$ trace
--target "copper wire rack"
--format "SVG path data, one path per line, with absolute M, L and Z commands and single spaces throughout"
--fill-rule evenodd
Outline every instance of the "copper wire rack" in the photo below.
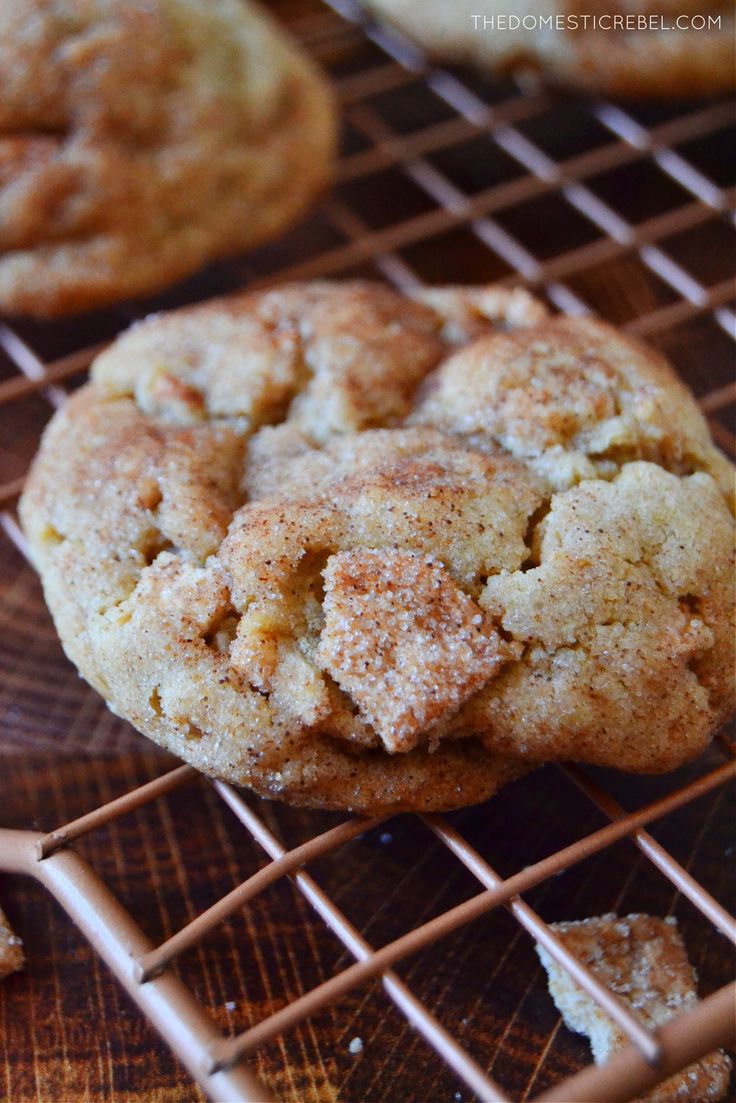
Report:
M 735 777 L 734 747 L 722 733 L 700 761 L 630 809 L 611 793 L 640 793 L 635 784 L 574 766 L 551 767 L 595 809 L 603 826 L 574 833 L 567 844 L 515 869 L 507 840 L 503 848 L 511 869 L 499 874 L 451 816 L 412 817 L 468 874 L 474 886 L 462 899 L 376 947 L 305 867 L 343 854 L 356 837 L 385 830 L 387 821 L 347 818 L 328 829 L 316 812 L 305 840 L 288 846 L 269 825 L 268 804 L 184 766 L 169 769 L 53 831 L 0 829 L 0 871 L 31 875 L 56 898 L 212 1100 L 264 1101 L 275 1097 L 252 1070 L 261 1049 L 371 982 L 370 999 L 389 1001 L 452 1072 L 460 1089 L 454 1099 L 627 1100 L 716 1047 L 733 1042 L 735 985 L 722 985 L 657 1031 L 648 1030 L 565 946 L 523 896 L 623 841 L 643 858 L 646 870 L 670 883 L 673 899 L 689 901 L 708 928 L 736 944 L 736 923 L 721 902 L 647 830 L 674 812 L 684 825 L 694 803 Z M 596 312 L 667 350 L 694 389 L 720 447 L 736 454 L 730 419 L 736 406 L 732 341 L 736 336 L 732 166 L 727 159 L 734 118 L 732 102 L 626 107 L 608 102 L 559 99 L 549 93 L 435 65 L 396 33 L 371 24 L 349 0 L 331 0 L 329 6 L 301 10 L 292 28 L 332 75 L 344 119 L 344 142 L 335 189 L 309 221 L 282 241 L 250 257 L 223 263 L 157 300 L 51 326 L 9 322 L 0 326 L 0 414 L 8 473 L 0 491 L 2 528 L 12 544 L 25 551 L 14 508 L 41 423 L 40 406 L 58 408 L 104 342 L 149 310 L 276 280 L 363 275 L 384 278 L 403 290 L 438 281 L 523 283 L 569 314 Z M 443 939 L 496 909 L 506 909 L 512 920 L 548 951 L 616 1022 L 630 1042 L 603 1067 L 586 1066 L 545 1087 L 535 1075 L 511 1094 L 492 1074 L 487 1060 L 422 999 L 397 971 L 419 952 L 442 954 Z M 158 802 L 182 797 L 194 786 L 206 788 L 213 818 L 229 810 L 244 830 L 243 844 L 266 854 L 267 863 L 163 940 L 155 944 L 74 845 L 85 836 Z M 281 880 L 289 879 L 353 961 L 242 1030 L 226 1033 L 176 969 L 179 958 Z M 538 1071 L 555 1033 L 533 1066 Z

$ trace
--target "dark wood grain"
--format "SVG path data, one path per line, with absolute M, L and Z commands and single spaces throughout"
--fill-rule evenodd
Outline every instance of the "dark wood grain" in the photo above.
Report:
M 3 903 L 27 946 L 28 968 L 0 987 L 0 1027 L 5 1099 L 167 1100 L 200 1098 L 189 1080 L 62 913 L 35 884 L 13 877 L 2 884 Z M 399 968 L 409 985 L 515 1097 L 546 1086 L 586 1061 L 586 1046 L 560 1029 L 528 937 L 503 910 L 486 918 Z M 203 782 L 130 816 L 88 838 L 79 846 L 152 939 L 159 941 L 259 867 L 264 858 Z M 256 1064 L 264 1080 L 285 1100 L 452 1100 L 459 1086 L 375 987 L 349 997 L 260 1053 Z M 179 971 L 224 1029 L 249 1026 L 349 963 L 339 945 L 288 882 L 275 886 L 178 963 Z M 313 865 L 313 875 L 372 943 L 382 944 L 478 890 L 474 881 L 413 817 L 403 816 Z M 725 982 L 730 958 L 725 941 L 657 874 L 650 873 L 631 843 L 624 843 L 537 889 L 528 898 L 548 921 L 618 910 L 677 914 L 705 994 Z M 53 827 L 155 775 L 166 766 L 164 756 L 149 752 L 142 740 L 138 750 L 92 761 L 74 752 L 61 757 L 43 752 L 4 759 L 2 821 L 9 826 Z M 508 874 L 601 823 L 600 817 L 555 769 L 547 769 L 509 789 L 489 805 L 455 814 L 451 819 L 500 872 Z M 694 803 L 685 816 L 671 817 L 654 832 L 680 859 L 694 858 L 698 877 L 724 902 L 729 903 L 731 820 L 727 801 L 720 792 Z M 335 821 L 336 817 L 256 802 L 272 828 L 293 845 Z M 669 779 L 621 786 L 637 802 L 672 784 Z M 363 1040 L 364 1052 L 353 1057 L 347 1047 L 355 1035 Z
M 26 945 L 28 968 L 0 985 L 0 1099 L 7 1103 L 176 1103 L 204 1098 L 60 909 L 38 885 L 19 877 L 0 879 L 0 901 Z M 172 761 L 109 712 L 64 658 L 32 571 L 4 538 L 0 543 L 0 824 L 50 830 L 165 770 Z M 399 966 L 398 974 L 515 1099 L 540 1091 L 590 1060 L 587 1044 L 561 1028 L 530 939 L 502 908 Z M 265 863 L 265 857 L 204 780 L 128 816 L 83 840 L 78 846 L 154 942 L 159 942 Z M 253 1065 L 272 1090 L 287 1103 L 463 1103 L 472 1098 L 375 985 L 349 996 L 257 1053 Z M 349 964 L 349 957 L 289 880 L 272 886 L 175 966 L 224 1031 L 248 1027 Z M 403 816 L 313 864 L 310 871 L 371 944 L 380 945 L 478 891 L 477 883 L 416 818 Z M 528 900 L 548 921 L 610 912 L 676 913 L 705 995 L 731 978 L 734 962 L 726 942 L 628 842 L 623 842 L 530 892 Z M 501 874 L 508 875 L 603 823 L 601 817 L 556 768 L 546 768 L 514 785 L 486 805 L 456 813 L 450 819 Z M 733 906 L 733 797 L 718 790 L 658 824 L 652 832 L 725 906 Z M 334 247 L 343 240 L 322 207 L 281 240 L 244 259 L 213 266 L 134 312 L 201 299 Z M 603 316 L 622 324 L 678 299 L 631 251 L 569 278 L 567 286 Z M 509 267 L 462 227 L 405 248 L 400 256 L 427 282 L 470 282 L 508 276 Z M 711 316 L 704 316 L 655 336 L 698 396 L 733 380 L 733 347 Z M 562 206 L 559 195 L 509 210 L 499 221 L 543 258 L 595 238 L 598 232 Z M 335 193 L 369 227 L 425 211 L 428 200 L 395 168 Z M 75 321 L 13 325 L 42 357 L 57 357 L 113 335 L 134 313 L 128 306 Z M 0 407 L 0 479 L 22 475 L 50 411 L 41 395 Z M 526 132 L 558 158 L 611 140 L 578 103 L 552 102 Z M 373 106 L 402 134 L 448 116 L 448 108 L 418 78 L 399 91 L 374 97 Z M 437 166 L 469 193 L 517 171 L 485 141 L 438 157 Z M 699 234 L 679 235 L 673 253 L 704 282 L 722 280 L 729 228 L 715 213 Z M 658 191 L 648 166 L 646 180 L 625 174 L 598 182 L 633 220 L 648 216 L 654 195 L 662 205 L 683 201 L 677 187 Z M 272 830 L 294 846 L 341 819 L 332 815 L 302 812 L 252 799 Z M 624 805 L 633 807 L 705 768 L 701 761 L 668 778 L 646 779 L 598 774 Z M 336 76 L 350 76 L 382 58 L 377 49 L 354 36 L 326 55 Z M 716 178 L 724 158 L 709 139 L 687 146 L 702 171 Z M 311 19 L 321 9 L 311 0 L 282 0 L 279 12 Z M 478 94 L 495 103 L 507 93 L 497 82 L 468 77 Z M 346 119 L 345 147 L 354 152 L 367 144 Z M 733 403 L 713 415 L 724 429 L 732 423 Z M 17 373 L 10 361 L 0 356 L 0 380 Z M 369 261 L 345 274 L 380 275 Z M 348 1043 L 359 1036 L 363 1051 L 352 1055 Z

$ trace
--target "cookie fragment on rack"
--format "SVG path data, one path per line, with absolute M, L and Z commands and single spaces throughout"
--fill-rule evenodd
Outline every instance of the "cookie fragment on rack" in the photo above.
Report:
M 674 918 L 663 919 L 635 913 L 621 918 L 612 913 L 579 921 L 552 924 L 552 928 L 568 948 L 612 991 L 627 1004 L 646 1028 L 653 1029 L 697 1004 L 696 974 L 689 961 Z M 553 960 L 545 949 L 538 945 L 537 953 L 548 975 L 549 991 L 568 1029 L 589 1036 L 595 1064 L 602 1064 L 618 1049 L 627 1044 L 626 1035 L 573 980 L 564 968 Z M 642 1098 L 642 1103 L 703 1103 L 722 1099 L 727 1092 L 732 1062 L 723 1052 L 717 1051 L 692 1064 L 659 1084 Z
M 21 969 L 24 964 L 24 959 L 21 939 L 12 931 L 2 910 L 0 910 L 0 980 Z

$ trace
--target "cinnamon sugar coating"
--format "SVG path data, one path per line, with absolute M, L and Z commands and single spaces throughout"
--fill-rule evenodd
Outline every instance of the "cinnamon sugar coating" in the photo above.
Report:
M 331 555 L 323 572 L 325 581 L 324 625 L 315 659 L 355 701 L 366 720 L 377 731 L 386 750 L 392 753 L 408 751 L 431 735 L 434 724 L 446 722 L 474 692 L 493 678 L 495 672 L 512 653 L 482 613 L 479 606 L 456 585 L 441 566 L 412 552 L 383 549 L 357 549 Z
M 679 1013 L 686 1011 L 697 1003 L 697 978 L 688 958 L 674 918 L 663 919 L 641 914 L 619 917 L 609 914 L 577 921 L 552 924 L 552 929 L 569 949 L 612 991 L 629 1006 L 643 1026 L 653 1030 Z M 595 1062 L 600 1065 L 629 1041 L 624 1033 L 570 977 L 564 968 L 555 962 L 543 947 L 537 945 L 537 952 L 548 975 L 549 990 L 569 1029 L 589 1036 Z M 713 1103 L 727 1094 L 732 1064 L 729 1057 L 718 1050 L 668 1078 L 640 1099 L 640 1103 Z

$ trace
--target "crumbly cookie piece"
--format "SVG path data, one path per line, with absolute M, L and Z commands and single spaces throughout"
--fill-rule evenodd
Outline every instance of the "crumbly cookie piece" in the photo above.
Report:
M 326 82 L 303 54 L 256 4 L 243 0 L 9 0 L 0 6 L 0 309 L 46 316 L 78 311 L 158 289 L 180 279 L 210 259 L 245 250 L 273 236 L 303 211 L 330 176 L 335 139 L 334 109 Z
M 391 549 L 356 549 L 331 555 L 324 570 L 324 625 L 316 655 L 317 661 L 356 702 L 365 720 L 372 725 L 391 754 L 411 749 L 438 724 L 448 719 L 477 689 L 487 684 L 511 653 L 478 605 L 453 582 L 445 569 L 430 558 Z
M 0 979 L 22 968 L 24 964 L 24 959 L 21 939 L 13 933 L 2 910 L 0 910 Z
M 728 719 L 734 704 L 734 554 L 732 521 L 712 477 L 701 473 L 680 478 L 651 463 L 626 463 L 614 481 L 590 480 L 552 498 L 548 515 L 537 525 L 527 570 L 490 576 L 479 602 L 514 640 L 524 644 L 524 655 L 470 703 L 468 721 L 487 733 L 487 745 L 544 760 L 549 754 L 644 772 L 671 769 L 701 748 L 701 735 Z
M 93 365 L 92 378 L 107 395 L 133 397 L 143 414 L 184 425 L 211 420 L 225 421 L 243 434 L 284 420 L 316 442 L 323 442 L 333 434 L 351 432 L 406 416 L 418 384 L 441 359 L 446 350 L 440 336 L 441 320 L 434 311 L 402 297 L 387 287 L 353 282 L 338 284 L 316 281 L 258 294 L 247 294 L 147 319 L 124 333 Z
M 510 333 L 498 332 L 470 344 L 448 359 L 432 379 L 432 388 L 413 413 L 411 421 L 469 437 L 477 446 L 496 445 L 531 467 L 559 491 L 582 479 L 609 478 L 626 462 L 646 459 L 682 476 L 698 470 L 708 471 L 719 483 L 725 495 L 733 500 L 733 469 L 713 445 L 706 422 L 684 385 L 677 380 L 666 361 L 651 349 L 619 333 L 613 327 L 591 319 L 557 317 Z
M 297 458 L 294 479 L 284 470 L 281 496 L 248 502 L 237 514 L 218 555 L 228 575 L 234 604 L 243 611 L 229 653 L 233 677 L 275 696 L 281 709 L 302 721 L 359 741 L 393 750 L 417 744 L 419 735 L 440 739 L 470 686 L 480 688 L 514 652 L 499 645 L 498 635 L 476 602 L 489 572 L 517 568 L 528 554 L 524 538 L 528 520 L 542 499 L 540 490 L 522 467 L 450 444 L 431 431 L 378 430 L 340 438 L 314 458 L 327 465 L 308 488 L 308 462 Z M 455 686 L 437 686 L 432 707 L 432 654 L 427 650 L 421 692 L 414 705 L 425 719 L 421 728 L 408 718 L 394 730 L 395 716 L 378 720 L 380 693 L 388 715 L 409 678 L 419 679 L 416 635 L 423 631 L 427 645 L 433 628 L 444 631 L 435 660 Z M 384 593 L 373 592 L 375 618 L 360 620 L 364 640 L 345 641 L 355 626 L 357 596 L 346 569 L 349 563 L 356 576 L 366 574 Z M 388 592 L 398 587 L 399 560 L 414 579 L 410 631 L 414 641 L 402 640 L 400 612 Z M 363 679 L 349 669 L 361 647 L 382 649 Z M 332 679 L 351 695 L 336 698 L 330 687 Z M 467 622 L 475 617 L 482 630 L 469 632 Z M 425 563 L 428 556 L 439 560 L 434 570 Z M 410 596 L 402 585 L 400 604 Z M 455 611 L 455 626 L 451 626 L 450 607 Z M 384 563 L 383 582 L 377 558 Z M 472 670 L 462 670 L 472 657 Z
M 605 985 L 628 1005 L 645 1027 L 654 1029 L 697 1003 L 696 973 L 690 964 L 674 918 L 661 919 L 636 913 L 619 919 L 614 913 L 578 921 L 552 924 L 552 928 L 565 944 Z M 552 959 L 546 950 L 538 944 L 537 952 L 548 975 L 550 993 L 568 1028 L 589 1037 L 595 1063 L 602 1064 L 618 1049 L 627 1044 L 626 1035 L 572 979 L 564 968 Z M 722 1052 L 718 1051 L 689 1066 L 656 1086 L 642 1098 L 641 1103 L 701 1103 L 722 1099 L 727 1093 L 732 1061 Z
M 512 9 L 496 0 L 455 0 L 449 5 L 440 0 L 362 0 L 368 10 L 391 23 L 438 59 L 470 63 L 502 74 L 541 75 L 548 81 L 584 92 L 629 98 L 703 96 L 726 91 L 734 87 L 734 21 L 732 8 L 722 0 L 624 0 L 603 4 L 593 0 L 519 0 Z M 675 23 L 684 16 L 688 23 Z
M 378 285 L 314 283 L 254 294 L 151 319 L 126 333 L 94 364 L 91 384 L 74 394 L 49 426 L 20 504 L 22 522 L 67 654 L 120 715 L 203 770 L 293 802 L 366 811 L 447 808 L 482 799 L 533 763 L 573 757 L 635 770 L 665 770 L 698 753 L 733 706 L 733 588 L 731 519 L 722 488 L 729 467 L 710 444 L 696 406 L 666 366 L 603 326 L 549 320 L 528 296 L 491 289 L 441 289 L 419 302 Z M 497 380 L 509 378 L 509 347 L 519 368 L 507 402 Z

